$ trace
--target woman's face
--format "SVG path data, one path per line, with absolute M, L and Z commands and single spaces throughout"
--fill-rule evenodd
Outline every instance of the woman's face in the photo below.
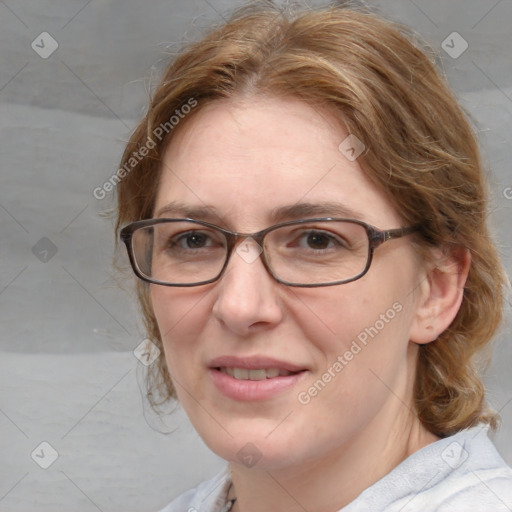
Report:
M 215 283 L 187 288 L 151 285 L 150 295 L 162 338 L 168 368 L 181 403 L 197 431 L 214 452 L 227 460 L 263 468 L 277 468 L 327 457 L 363 440 L 396 422 L 404 424 L 409 416 L 417 345 L 409 341 L 418 300 L 417 287 L 421 273 L 408 236 L 386 243 L 377 249 L 369 272 L 359 280 L 341 285 L 311 288 L 290 287 L 277 283 L 266 271 L 260 258 L 244 257 L 243 251 L 233 252 L 223 277 Z M 249 99 L 233 101 L 223 100 L 207 105 L 177 133 L 165 155 L 154 217 L 185 217 L 197 208 L 196 217 L 237 232 L 253 233 L 274 224 L 272 212 L 293 206 L 295 218 L 342 216 L 333 205 L 382 230 L 404 225 L 385 197 L 365 176 L 351 153 L 338 149 L 348 135 L 326 112 L 294 99 Z M 242 368 L 236 375 L 247 379 L 247 368 L 278 368 L 284 375 L 271 379 L 273 373 L 251 372 L 252 377 L 266 380 L 240 380 L 218 370 L 223 366 Z

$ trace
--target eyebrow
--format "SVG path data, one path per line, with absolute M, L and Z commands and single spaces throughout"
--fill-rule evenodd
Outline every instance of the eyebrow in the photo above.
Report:
M 198 220 L 219 220 L 221 217 L 215 207 L 206 205 L 191 205 L 177 201 L 173 201 L 158 209 L 154 217 L 173 216 L 180 216 L 188 218 L 192 218 Z
M 294 220 L 303 218 L 324 217 L 335 217 L 359 220 L 363 220 L 363 214 L 343 204 L 334 202 L 303 202 L 281 207 L 273 209 L 270 216 L 272 222 L 277 223 L 289 220 Z
M 269 217 L 271 223 L 277 223 L 305 218 L 322 217 L 331 217 L 364 220 L 364 215 L 360 212 L 340 203 L 327 201 L 325 202 L 303 202 L 275 208 L 271 211 Z M 223 217 L 215 207 L 207 205 L 191 205 L 177 201 L 173 201 L 158 209 L 155 216 L 157 217 L 168 216 L 181 216 L 198 220 L 211 221 L 221 221 Z

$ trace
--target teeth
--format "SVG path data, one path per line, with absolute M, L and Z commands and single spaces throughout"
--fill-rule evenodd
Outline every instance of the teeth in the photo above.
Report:
M 277 368 L 259 369 L 251 369 L 241 368 L 223 367 L 219 369 L 224 373 L 225 373 L 239 380 L 250 380 L 254 381 L 263 380 L 270 378 L 274 378 L 280 376 L 285 376 L 292 375 L 292 372 L 285 370 L 281 370 Z
M 247 369 L 238 368 L 234 368 L 233 373 L 234 378 L 241 380 L 248 380 L 249 378 L 249 370 Z
M 264 380 L 267 378 L 265 369 L 253 369 L 249 370 L 249 380 Z

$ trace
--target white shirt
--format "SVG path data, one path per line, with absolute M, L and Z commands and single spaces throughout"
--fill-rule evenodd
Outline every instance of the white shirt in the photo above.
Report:
M 512 512 L 512 470 L 500 456 L 492 443 L 487 436 L 487 427 L 479 426 L 461 432 L 428 445 L 411 455 L 384 477 L 365 490 L 353 501 L 337 512 Z M 231 482 L 230 472 L 227 465 L 219 474 L 181 495 L 159 512 L 222 512 L 226 505 L 227 495 Z

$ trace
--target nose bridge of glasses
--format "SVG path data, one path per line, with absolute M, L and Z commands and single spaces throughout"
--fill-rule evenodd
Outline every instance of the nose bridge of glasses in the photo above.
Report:
M 258 245 L 263 250 L 263 239 L 269 228 L 252 233 L 246 232 L 231 231 L 223 228 L 216 228 L 222 232 L 226 239 L 227 257 L 230 258 L 232 251 L 236 248 L 238 251 L 238 248 L 246 243 L 254 243 Z
M 263 254 L 263 247 L 262 243 L 264 235 L 261 235 L 261 232 L 253 233 L 224 232 L 227 241 L 226 262 L 227 266 L 232 257 L 233 252 L 236 252 L 239 257 L 246 263 L 253 263 Z

